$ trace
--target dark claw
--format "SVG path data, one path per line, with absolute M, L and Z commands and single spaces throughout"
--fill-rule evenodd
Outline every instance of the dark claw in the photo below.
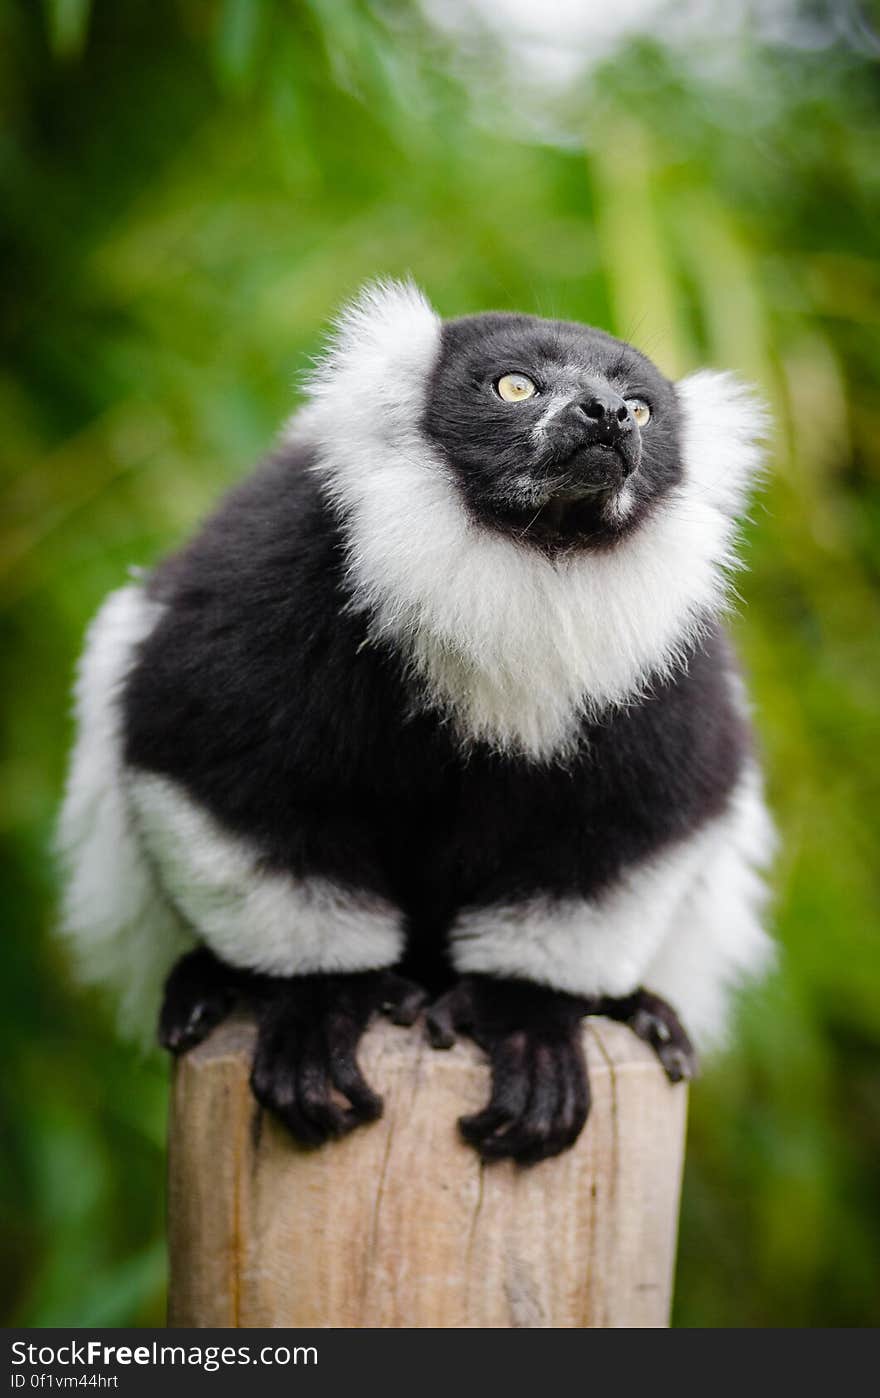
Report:
M 199 948 L 181 957 L 166 980 L 158 1030 L 159 1044 L 175 1055 L 179 1055 L 198 1045 L 231 1011 L 241 991 L 246 975 L 220 961 L 206 948 Z
M 641 988 L 630 996 L 620 999 L 604 999 L 597 1012 L 628 1024 L 636 1035 L 653 1048 L 670 1081 L 676 1083 L 694 1078 L 698 1071 L 698 1058 L 689 1038 L 675 1011 L 665 1000 Z

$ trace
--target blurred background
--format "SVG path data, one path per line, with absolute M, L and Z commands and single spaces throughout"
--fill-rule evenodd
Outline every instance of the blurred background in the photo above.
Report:
M 707 362 L 754 379 L 773 407 L 772 473 L 749 522 L 736 633 L 750 673 L 783 847 L 775 878 L 780 972 L 744 1002 L 735 1047 L 694 1088 L 674 1321 L 680 1326 L 861 1326 L 880 1322 L 880 781 L 880 440 L 880 268 L 880 50 L 876 8 L 831 0 L 677 3 L 660 0 L 426 0 L 422 5 L 351 0 L 1 0 L 0 417 L 4 740 L 0 789 L 3 865 L 0 1283 L 7 1322 L 41 1325 L 161 1324 L 164 1316 L 164 1148 L 167 1064 L 119 1044 L 110 1007 L 74 987 L 51 929 L 56 892 L 48 845 L 70 737 L 68 686 L 85 624 L 107 590 L 184 538 L 212 501 L 270 445 L 329 316 L 365 277 L 412 273 L 446 316 L 495 307 L 585 320 L 633 340 L 673 376 Z

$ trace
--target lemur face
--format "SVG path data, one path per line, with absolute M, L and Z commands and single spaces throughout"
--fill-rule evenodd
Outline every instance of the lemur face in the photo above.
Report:
M 678 404 L 672 384 L 638 350 L 591 327 L 521 315 L 491 313 L 443 323 L 440 351 L 429 389 L 424 429 L 451 467 L 472 519 L 546 552 L 608 547 L 635 528 L 681 478 Z

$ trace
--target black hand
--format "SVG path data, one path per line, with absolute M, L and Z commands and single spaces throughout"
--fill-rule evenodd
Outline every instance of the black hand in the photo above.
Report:
M 218 959 L 207 948 L 201 947 L 181 957 L 166 980 L 158 1030 L 159 1044 L 176 1055 L 184 1053 L 204 1040 L 214 1027 L 227 1017 L 239 996 L 247 992 L 251 978 L 247 972 L 238 971 Z
M 420 988 L 391 971 L 350 974 L 304 976 L 269 983 L 258 1009 L 258 1037 L 251 1077 L 251 1088 L 258 1102 L 276 1115 L 302 1144 L 319 1145 L 381 1115 L 382 1101 L 365 1080 L 356 1059 L 357 1046 L 374 1012 L 386 1013 L 398 1024 L 412 1024 L 426 999 Z
M 644 989 L 639 989 L 631 995 L 620 999 L 602 998 L 594 1012 L 628 1024 L 635 1034 L 653 1048 L 671 1082 L 688 1081 L 697 1075 L 698 1059 L 692 1044 L 676 1013 L 664 999 Z
M 590 1103 L 589 1083 L 583 1050 L 581 1021 L 594 1002 L 524 982 L 508 981 L 482 976 L 465 976 L 430 1008 L 427 1018 L 428 1033 L 434 1048 L 450 1047 L 458 1030 L 472 1037 L 489 1056 L 492 1079 L 491 1099 L 482 1111 L 458 1121 L 463 1136 L 486 1159 L 512 1158 L 526 1165 L 560 1153 L 575 1142 L 587 1119 Z

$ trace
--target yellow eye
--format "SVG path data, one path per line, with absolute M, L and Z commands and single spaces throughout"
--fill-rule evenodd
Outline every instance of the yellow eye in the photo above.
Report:
M 496 391 L 505 402 L 516 403 L 524 401 L 534 396 L 536 392 L 536 386 L 532 380 L 524 374 L 518 373 L 510 373 L 501 377 L 496 384 Z
M 636 398 L 627 400 L 626 401 L 627 406 L 630 410 L 635 421 L 640 428 L 646 426 L 651 417 L 651 411 L 647 403 L 643 400 Z

